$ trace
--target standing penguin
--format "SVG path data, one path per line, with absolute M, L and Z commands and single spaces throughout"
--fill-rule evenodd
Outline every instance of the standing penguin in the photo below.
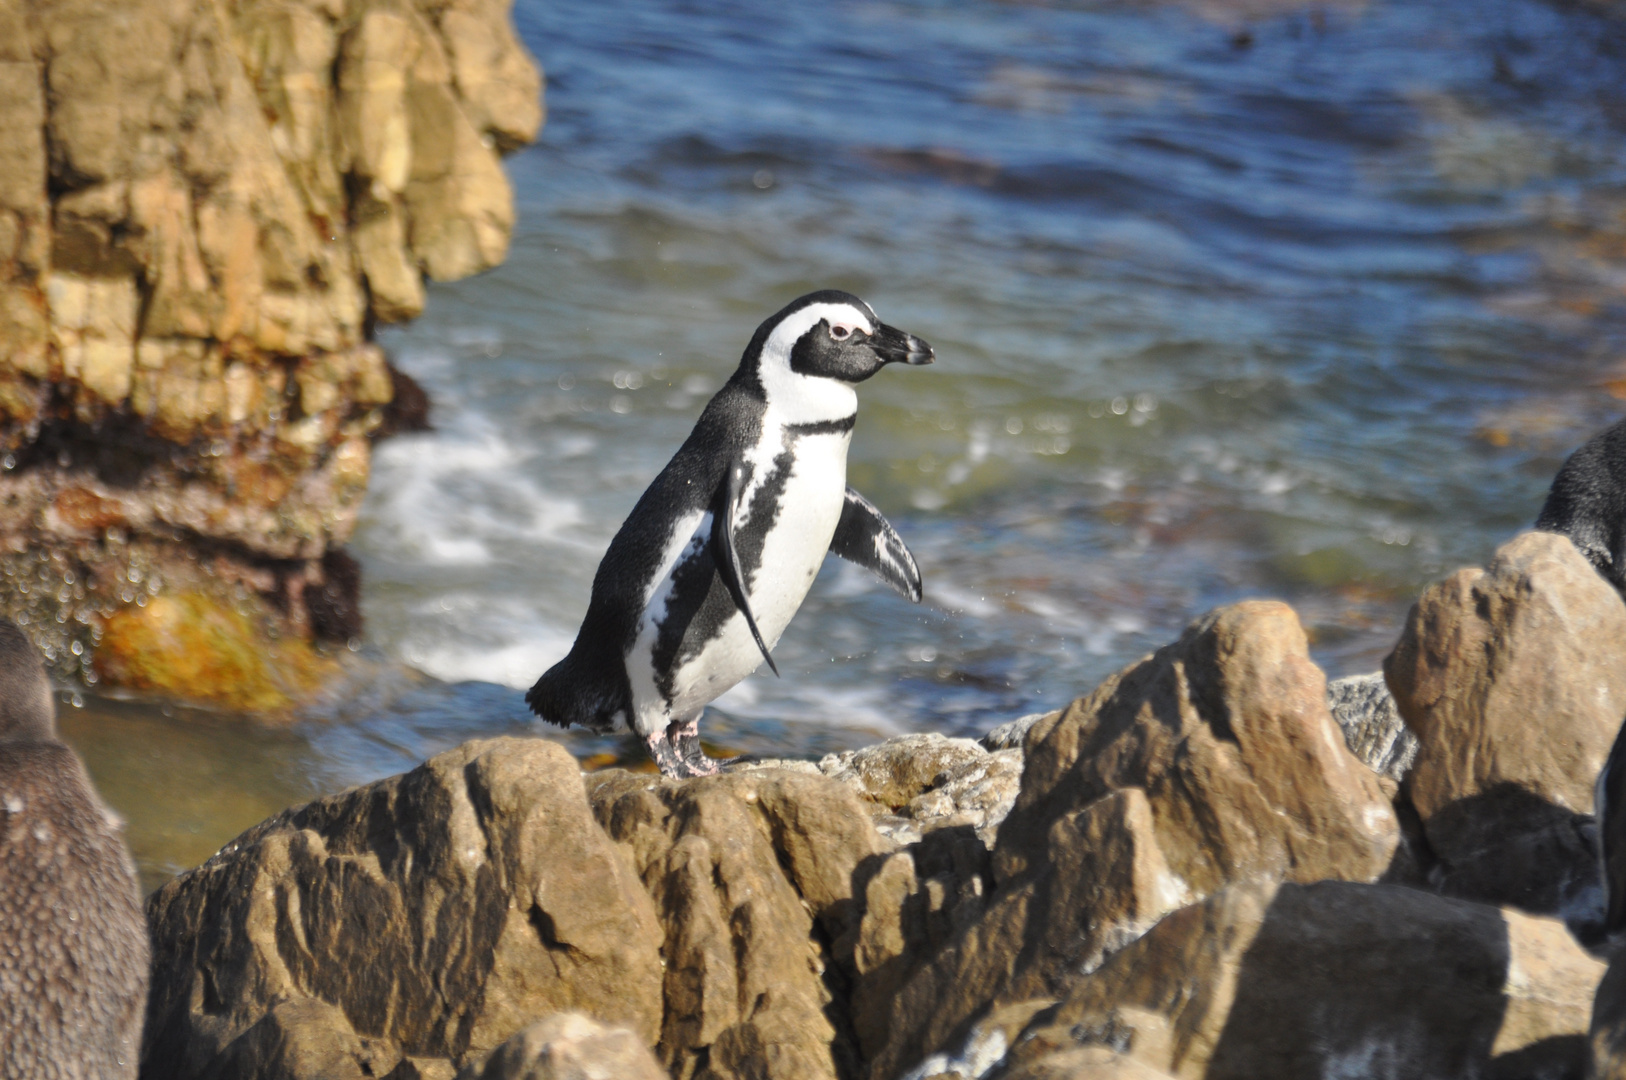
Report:
M 77 755 L 56 737 L 53 695 L 38 653 L 14 622 L 0 618 L 0 1077 L 137 1077 L 149 970 L 149 943 L 135 873 L 117 821 L 99 800 Z
M 889 363 L 930 364 L 934 353 L 925 341 L 881 323 L 867 303 L 846 292 L 827 290 L 805 295 L 760 324 L 735 373 L 709 402 L 690 436 L 640 499 L 616 535 L 596 572 L 588 611 L 570 653 L 542 675 L 525 699 L 548 722 L 609 732 L 619 720 L 645 739 L 652 757 L 666 776 L 709 775 L 720 767 L 701 750 L 697 723 L 704 706 L 750 674 L 764 660 L 778 674 L 770 652 L 805 597 L 827 551 L 865 567 L 918 603 L 922 583 L 915 562 L 895 531 L 874 506 L 846 485 L 846 456 L 856 417 L 856 385 Z
M 1576 547 L 1619 592 L 1626 596 L 1626 420 L 1621 420 L 1593 437 L 1566 460 L 1554 479 L 1550 492 L 1535 524 L 1535 529 L 1567 535 Z

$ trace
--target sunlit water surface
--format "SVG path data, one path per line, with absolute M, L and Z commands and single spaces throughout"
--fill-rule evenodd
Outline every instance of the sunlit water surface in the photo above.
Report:
M 550 117 L 540 143 L 508 160 L 519 217 L 508 262 L 495 273 L 431 289 L 427 315 L 381 340 L 434 397 L 434 431 L 382 444 L 355 551 L 365 565 L 368 639 L 356 692 L 290 728 L 105 700 L 62 711 L 107 795 L 126 812 L 148 882 L 198 860 L 231 834 L 291 801 L 402 769 L 469 736 L 536 731 L 521 694 L 571 644 L 601 552 L 638 495 L 681 441 L 761 319 L 804 290 L 847 287 L 938 349 L 933 368 L 888 369 L 864 386 L 848 477 L 891 517 L 922 565 L 927 599 L 918 608 L 833 559 L 775 652 L 783 679 L 762 671 L 716 702 L 703 729 L 725 748 L 809 755 L 905 731 L 979 732 L 1006 718 L 1064 703 L 1215 605 L 1262 594 L 1294 603 L 1330 676 L 1376 668 L 1418 589 L 1530 524 L 1565 453 L 1621 410 L 1626 161 L 1626 28 L 1588 10 L 1526 0 L 1386 0 L 1332 5 L 901 3 L 773 5 L 519 2 L 515 20 L 548 73 Z M 620 741 L 567 734 L 578 754 L 627 752 Z M 391 661 L 414 666 L 433 680 L 391 674 Z

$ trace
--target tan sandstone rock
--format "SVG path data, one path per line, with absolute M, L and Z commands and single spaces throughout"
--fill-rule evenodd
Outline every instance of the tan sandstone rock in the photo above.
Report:
M 1421 743 L 1407 786 L 1440 867 L 1440 886 L 1450 893 L 1550 912 L 1581 903 L 1597 886 L 1597 871 L 1586 817 L 1593 811 L 1593 786 L 1626 712 L 1626 604 L 1565 537 L 1540 532 L 1523 534 L 1499 549 L 1487 570 L 1464 569 L 1427 590 L 1412 609 L 1401 638 L 1383 667 L 1399 710 Z
M 1441 1077 L 1578 1075 L 1584 1061 L 1588 1004 L 1603 970 L 1557 921 L 1394 886 L 1325 882 L 1305 886 L 1255 881 L 1230 886 L 1204 902 L 1178 911 L 1072 988 L 1055 1009 L 1043 1011 L 1015 1042 L 1004 1077 L 1026 1075 L 1024 1062 L 1080 1045 L 1105 1045 L 1176 1076 L 1217 1080 L 1309 1080 L 1332 1075 Z
M 37 620 L 38 592 L 23 592 L 17 572 L 0 575 L 0 612 L 22 621 L 62 676 L 92 676 L 104 618 L 137 599 L 126 576 L 131 545 L 169 581 L 219 574 L 219 597 L 252 597 L 258 618 L 282 636 L 346 640 L 359 632 L 359 615 L 308 603 L 304 584 L 324 585 L 320 562 L 350 537 L 370 473 L 370 437 L 383 430 L 396 381 L 371 338 L 373 324 L 411 318 L 422 309 L 424 275 L 446 280 L 491 268 L 504 258 L 514 213 L 498 155 L 533 139 L 542 121 L 540 73 L 516 38 L 503 0 L 0 0 L 0 496 L 0 553 L 40 553 L 55 577 L 47 595 L 81 592 Z
M 470 743 L 431 759 L 416 770 L 291 810 L 245 833 L 202 866 L 170 882 L 147 901 L 155 955 L 143 1067 L 148 1074 L 181 1078 L 210 1075 L 235 1060 L 260 1060 L 275 1047 L 290 1061 L 330 1062 L 315 1071 L 255 1072 L 265 1079 L 351 1073 L 351 1062 L 383 1062 L 382 1074 L 407 1057 L 421 1074 L 492 1050 L 537 1017 L 574 1009 L 626 1025 L 652 1045 L 662 1029 L 661 930 L 653 907 L 626 858 L 594 822 L 577 764 L 561 746 L 542 740 L 498 739 Z
M 606 1026 L 580 1013 L 562 1013 L 527 1026 L 502 1044 L 477 1071 L 471 1067 L 459 1074 L 460 1080 L 668 1080 L 643 1040 L 629 1029 Z
M 851 1076 L 858 1067 L 851 1037 L 836 1008 L 843 981 L 829 943 L 846 935 L 857 919 L 852 889 L 858 863 L 883 853 L 886 846 L 850 788 L 824 777 L 767 769 L 680 782 L 621 772 L 593 774 L 592 799 L 604 829 L 628 851 L 665 925 L 665 1019 L 659 1042 L 660 1057 L 673 1076 L 799 1080 Z
M 1396 820 L 1374 774 L 1351 755 L 1327 708 L 1324 676 L 1309 658 L 1304 633 L 1290 607 L 1274 601 L 1248 601 L 1214 612 L 1190 626 L 1178 642 L 1125 669 L 1030 732 L 1022 792 L 1000 833 L 995 872 L 1003 882 L 1024 871 L 1046 842 L 1041 825 L 1122 787 L 1142 787 L 1153 804 L 1159 842 L 1172 868 L 1198 896 L 1236 878 L 1267 872 L 1300 882 L 1324 878 L 1373 879 L 1383 872 L 1397 844 Z
M 1170 911 L 1237 880 L 1261 876 L 1299 881 L 1336 877 L 1370 882 L 1384 873 L 1398 848 L 1398 822 L 1375 774 L 1354 758 L 1328 712 L 1324 676 L 1308 658 L 1305 637 L 1291 609 L 1276 602 L 1248 602 L 1217 611 L 1193 624 L 1178 642 L 1116 674 L 1090 695 L 1038 722 L 1026 735 L 1026 766 L 1016 804 L 1000 829 L 991 872 L 998 885 L 981 915 L 900 984 L 871 1073 L 878 1080 L 963 1039 L 972 1021 L 991 1005 L 1058 994 Z

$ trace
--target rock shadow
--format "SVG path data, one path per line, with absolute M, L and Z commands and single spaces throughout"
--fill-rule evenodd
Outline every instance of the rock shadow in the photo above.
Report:
M 1446 905 L 1423 893 L 1374 906 L 1359 891 L 1314 885 L 1279 889 L 1239 966 L 1235 998 L 1205 1075 L 1208 1080 L 1318 1080 L 1330 1076 L 1473 1078 L 1486 1076 L 1507 1007 L 1501 991 L 1508 977 L 1511 950 L 1505 919 L 1494 907 L 1462 903 Z M 1351 942 L 1383 942 L 1382 948 L 1350 949 Z
M 1596 824 L 1592 815 L 1576 813 L 1512 783 L 1502 783 L 1447 805 L 1430 817 L 1423 828 L 1437 860 L 1429 875 L 1430 885 L 1442 895 L 1516 907 L 1529 913 L 1562 917 L 1578 939 L 1591 946 L 1601 941 L 1604 915 L 1603 879 L 1597 853 Z

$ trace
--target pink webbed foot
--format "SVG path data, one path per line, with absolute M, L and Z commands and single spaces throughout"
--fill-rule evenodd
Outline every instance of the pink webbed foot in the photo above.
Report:
M 653 733 L 645 738 L 650 755 L 664 776 L 675 779 L 714 775 L 721 771 L 721 763 L 705 754 L 698 735 L 698 716 L 685 721 L 675 721 L 664 730 Z

